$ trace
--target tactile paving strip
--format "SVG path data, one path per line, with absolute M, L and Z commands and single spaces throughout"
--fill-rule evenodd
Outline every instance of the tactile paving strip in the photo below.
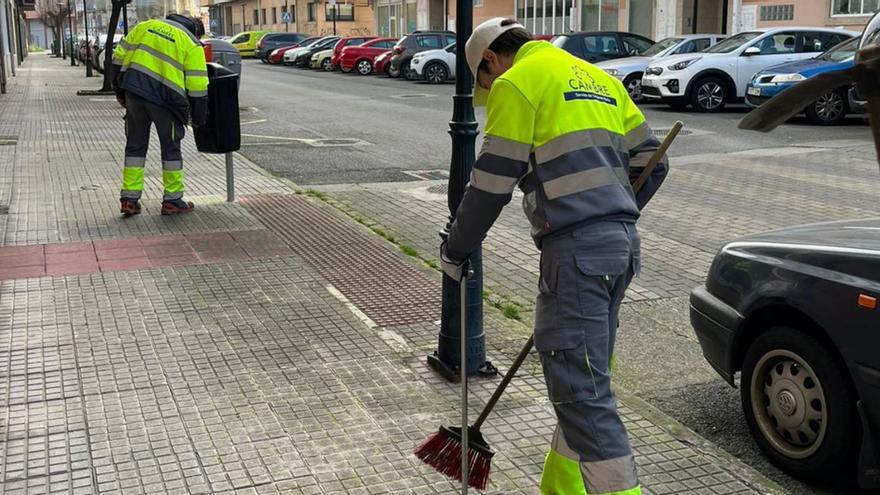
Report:
M 292 247 L 295 252 L 319 268 L 322 274 L 359 309 L 380 326 L 393 326 L 435 320 L 439 317 L 440 299 L 440 285 L 401 260 L 398 254 L 366 232 L 352 227 L 342 220 L 327 213 L 306 199 L 292 194 L 279 194 L 241 198 L 246 209 Z

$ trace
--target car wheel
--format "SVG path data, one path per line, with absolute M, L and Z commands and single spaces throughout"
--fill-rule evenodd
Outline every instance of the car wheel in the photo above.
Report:
M 425 80 L 432 84 L 440 84 L 446 81 L 448 77 L 448 73 L 446 68 L 442 64 L 434 63 L 427 66 L 424 70 L 424 74 Z
M 268 57 L 264 57 L 266 56 L 262 57 L 261 56 L 260 61 L 264 64 L 269 64 Z
M 413 76 L 409 62 L 403 64 L 400 69 L 400 74 L 407 80 L 413 80 Z
M 389 64 L 388 67 L 387 72 L 388 76 L 392 78 L 399 78 L 402 72 L 402 68 L 395 70 L 391 64 Z
M 813 124 L 822 125 L 833 125 L 841 123 L 846 118 L 847 108 L 846 97 L 839 91 L 832 91 L 818 98 L 814 103 L 807 107 L 805 112 L 808 120 Z
M 357 70 L 360 75 L 368 75 L 372 73 L 373 69 L 373 65 L 371 61 L 364 59 L 357 62 Z
M 321 66 L 324 71 L 329 72 L 333 72 L 334 70 L 331 59 L 327 58 L 322 62 Z
M 632 101 L 639 103 L 643 101 L 644 99 L 642 95 L 641 84 L 642 73 L 636 73 L 628 76 L 623 83 Z
M 725 83 L 720 79 L 713 77 L 708 77 L 698 81 L 693 87 L 691 95 L 691 103 L 695 110 L 702 112 L 716 112 L 722 110 L 726 104 L 727 94 L 727 88 Z
M 828 350 L 828 345 L 809 334 L 789 327 L 781 326 L 772 328 L 759 336 L 749 348 L 744 359 L 741 384 L 742 405 L 749 428 L 758 445 L 774 464 L 795 477 L 816 482 L 844 479 L 854 477 L 861 435 L 860 421 L 856 408 L 856 396 L 846 372 L 846 366 Z

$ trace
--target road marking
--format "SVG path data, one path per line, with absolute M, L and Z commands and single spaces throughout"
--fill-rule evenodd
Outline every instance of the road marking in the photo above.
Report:
M 267 119 L 262 119 L 258 120 L 245 122 L 241 122 L 240 125 L 247 125 L 265 122 L 267 122 Z
M 378 326 L 375 322 L 360 310 L 343 294 L 331 284 L 327 284 L 325 288 L 332 295 L 337 299 L 345 304 L 348 309 L 369 328 L 377 328 Z

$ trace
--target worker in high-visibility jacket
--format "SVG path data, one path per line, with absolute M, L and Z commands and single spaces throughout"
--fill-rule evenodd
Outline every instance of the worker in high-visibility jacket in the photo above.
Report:
M 641 493 L 634 457 L 610 386 L 611 366 L 620 305 L 630 281 L 640 269 L 640 239 L 635 226 L 640 211 L 664 180 L 668 166 L 665 156 L 639 194 L 634 194 L 631 183 L 660 144 L 620 82 L 600 69 L 544 41 L 535 41 L 517 21 L 494 18 L 475 28 L 465 47 L 467 62 L 475 78 L 474 103 L 487 105 L 485 140 L 440 256 L 445 274 L 459 281 L 463 262 L 480 243 L 518 186 L 524 194 L 523 205 L 534 240 L 541 250 L 539 291 L 535 315 L 534 343 L 541 360 L 549 397 L 559 419 L 540 481 L 542 495 L 633 495 Z
M 121 198 L 121 212 L 127 216 L 141 213 L 140 201 L 144 182 L 144 167 L 148 149 L 151 125 L 155 125 L 160 142 L 163 171 L 164 192 L 161 213 L 167 215 L 190 212 L 194 204 L 183 199 L 184 181 L 180 143 L 185 133 L 185 125 L 191 116 L 193 126 L 203 125 L 207 118 L 207 98 L 208 78 L 204 50 L 199 38 L 205 33 L 200 19 L 171 14 L 165 20 L 153 19 L 138 23 L 116 47 L 112 60 L 116 75 L 113 79 L 118 101 L 125 107 L 126 141 Z

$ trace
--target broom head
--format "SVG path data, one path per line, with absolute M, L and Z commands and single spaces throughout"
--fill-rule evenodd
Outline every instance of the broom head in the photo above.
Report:
M 415 456 L 441 473 L 460 482 L 462 477 L 461 466 L 461 451 L 462 445 L 461 428 L 440 426 L 440 430 L 430 436 L 414 450 Z M 469 468 L 468 485 L 479 490 L 484 490 L 487 485 L 491 467 L 491 459 L 495 454 L 476 428 L 468 427 L 468 456 Z

